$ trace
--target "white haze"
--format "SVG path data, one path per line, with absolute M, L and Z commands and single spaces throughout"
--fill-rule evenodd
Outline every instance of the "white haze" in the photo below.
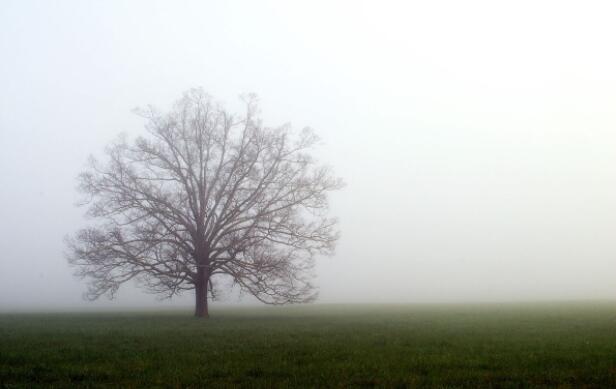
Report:
M 200 86 L 230 107 L 237 107 L 239 93 L 258 92 L 267 125 L 313 126 L 324 140 L 318 156 L 347 181 L 346 189 L 332 196 L 332 213 L 339 217 L 342 234 L 336 256 L 318 260 L 320 302 L 439 302 L 575 299 L 610 299 L 616 297 L 616 34 L 615 3 L 586 1 L 449 2 L 269 1 L 1 1 L 0 8 L 0 308 L 158 305 L 157 299 L 127 284 L 114 302 L 85 303 L 81 297 L 86 284 L 74 278 L 63 256 L 63 237 L 85 224 L 84 209 L 76 208 L 75 178 L 90 153 L 98 154 L 119 133 L 140 134 L 143 123 L 130 109 L 152 103 L 164 110 L 189 87 Z M 164 305 L 190 305 L 193 297 L 187 294 Z

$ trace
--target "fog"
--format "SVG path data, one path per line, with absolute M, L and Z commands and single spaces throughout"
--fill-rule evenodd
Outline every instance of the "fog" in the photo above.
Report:
M 370 302 L 374 303 L 612 299 L 616 294 L 616 53 L 613 49 L 616 6 L 609 2 L 360 2 L 356 1 L 324 2 L 245 1 L 183 2 L 4 1 L 0 8 L 0 309 L 68 307 L 190 306 L 194 298 L 189 294 L 163 302 L 127 283 L 114 301 L 84 302 L 85 282 L 75 279 L 65 259 L 63 237 L 86 225 L 83 208 L 77 208 L 76 175 L 83 169 L 89 154 L 98 154 L 122 131 L 131 136 L 143 133 L 143 119 L 130 112 L 134 107 L 152 104 L 165 111 L 188 88 L 200 86 L 231 109 L 238 107 L 240 93 L 258 93 L 265 123 L 272 126 L 290 122 L 297 128 L 312 126 L 323 139 L 317 157 L 334 168 L 348 185 L 331 197 L 331 213 L 339 218 L 342 235 L 335 256 L 318 259 L 316 282 L 322 303 Z M 239 299 L 231 292 L 223 302 L 236 303 Z

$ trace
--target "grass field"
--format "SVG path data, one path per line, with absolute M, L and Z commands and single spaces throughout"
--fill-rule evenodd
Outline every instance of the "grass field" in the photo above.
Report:
M 342 306 L 332 305 L 280 308 L 221 308 L 212 310 L 212 318 L 206 321 L 194 319 L 186 312 L 0 314 L 0 387 L 72 387 L 76 386 L 161 387 L 441 387 L 616 387 L 616 303 L 560 303 L 556 304 Z

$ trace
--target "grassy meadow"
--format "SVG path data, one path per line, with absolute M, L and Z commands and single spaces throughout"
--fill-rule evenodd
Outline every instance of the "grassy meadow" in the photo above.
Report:
M 586 303 L 451 305 L 320 305 L 285 307 L 220 308 L 212 310 L 210 320 L 195 320 L 188 311 L 93 313 L 0 313 L 0 387 L 247 387 L 572 387 L 616 387 L 616 303 Z

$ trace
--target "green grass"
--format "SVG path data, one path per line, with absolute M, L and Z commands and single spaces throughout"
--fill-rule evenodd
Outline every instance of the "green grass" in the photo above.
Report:
M 211 319 L 205 321 L 192 318 L 188 312 L 0 314 L 0 387 L 73 387 L 77 386 L 160 387 L 373 387 L 616 387 L 616 303 L 556 304 L 338 306 L 334 305 L 280 308 L 259 308 L 213 309 Z

